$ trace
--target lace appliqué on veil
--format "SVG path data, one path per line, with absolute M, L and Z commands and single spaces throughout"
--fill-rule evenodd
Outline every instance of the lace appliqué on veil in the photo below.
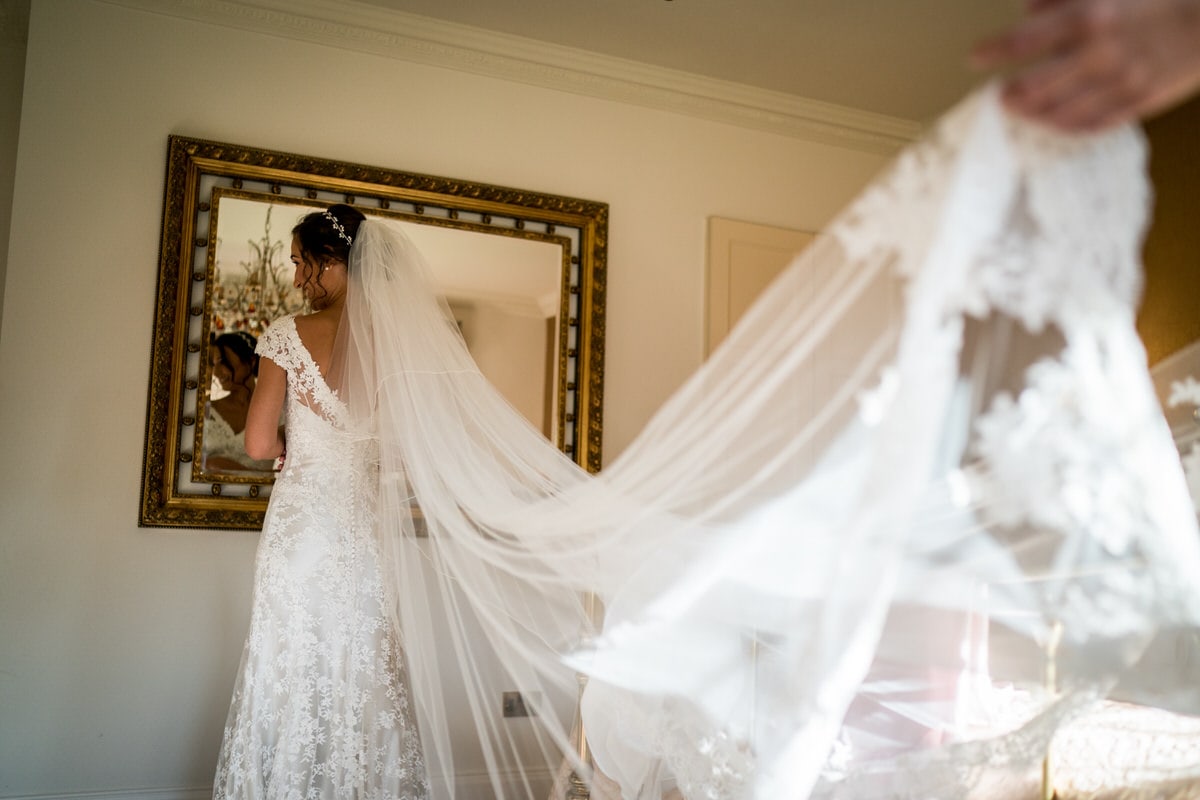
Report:
M 1170 607 L 1174 598 L 1187 596 L 1182 575 L 1175 586 L 1147 581 L 1130 566 L 1163 557 L 1143 532 L 1163 528 L 1153 484 L 1163 445 L 1161 414 L 1145 400 L 1151 392 L 1122 383 L 1145 373 L 1144 357 L 1131 334 L 1134 304 L 1140 287 L 1139 248 L 1149 200 L 1143 176 L 1144 148 L 1132 130 L 1093 140 L 1068 139 L 1003 115 L 994 104 L 977 99 L 947 116 L 926 140 L 902 154 L 887 176 L 868 190 L 829 230 L 845 254 L 863 265 L 882 265 L 907 279 L 905 334 L 910 355 L 905 379 L 929 378 L 932 386 L 965 368 L 957 362 L 968 320 L 1010 319 L 1019 325 L 1014 336 L 1041 353 L 1018 380 L 1019 390 L 993 392 L 970 427 L 966 469 L 983 534 L 1011 544 L 1012 530 L 1031 529 L 1039 547 L 1053 547 L 1047 570 L 1062 575 L 1051 591 L 1037 589 L 1046 629 L 1059 619 L 1069 620 L 1064 635 L 1080 646 L 1126 638 L 1135 650 L 1159 619 L 1187 618 L 1196 611 Z M 1013 796 L 1036 787 L 1029 770 L 1043 758 L 1054 731 L 1090 701 L 1088 694 L 1069 694 L 1011 731 L 904 755 L 819 787 L 813 796 L 914 798 L 964 796 Z M 866 395 L 862 418 L 870 425 L 890 411 L 896 392 L 880 390 Z M 1097 676 L 1115 668 L 1115 660 L 1093 664 Z M 826 780 L 836 775 L 836 750 Z M 1095 566 L 1099 568 L 1085 579 L 1072 579 Z M 967 124 L 981 126 L 966 137 Z

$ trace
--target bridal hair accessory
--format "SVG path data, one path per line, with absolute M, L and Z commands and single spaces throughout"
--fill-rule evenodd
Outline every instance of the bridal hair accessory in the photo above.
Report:
M 348 247 L 353 246 L 353 241 L 351 237 L 346 231 L 342 224 L 338 220 L 336 216 L 327 210 L 322 215 L 329 220 L 332 226 L 339 236 L 346 241 Z
M 238 330 L 230 332 L 243 341 L 250 349 L 252 353 L 257 345 L 257 340 L 250 332 L 243 330 Z

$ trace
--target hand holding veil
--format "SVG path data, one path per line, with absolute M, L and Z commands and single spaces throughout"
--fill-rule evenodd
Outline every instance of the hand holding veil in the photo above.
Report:
M 379 532 L 408 656 L 427 763 L 450 795 L 457 764 L 480 758 L 498 797 L 525 797 L 570 749 L 567 726 L 577 690 L 576 668 L 591 675 L 584 712 L 596 760 L 629 797 L 658 797 L 664 779 L 675 780 L 686 797 L 803 797 L 841 789 L 873 798 L 932 790 L 948 797 L 995 780 L 1023 781 L 1054 730 L 1085 699 L 1102 695 L 1161 625 L 1199 621 L 1200 536 L 1132 327 L 1139 241 L 1147 204 L 1141 139 L 1129 129 L 1089 139 L 1065 139 L 1006 116 L 990 88 L 965 101 L 853 203 L 769 290 L 721 349 L 663 408 L 633 445 L 598 477 L 587 476 L 529 425 L 481 377 L 411 242 L 383 221 L 363 222 L 352 254 L 335 381 L 360 435 L 379 443 Z M 520 728 L 499 716 L 499 697 L 520 690 L 538 724 Z M 1059 691 L 1039 693 L 1041 659 L 1053 645 Z M 605 633 L 595 640 L 589 592 L 606 606 Z

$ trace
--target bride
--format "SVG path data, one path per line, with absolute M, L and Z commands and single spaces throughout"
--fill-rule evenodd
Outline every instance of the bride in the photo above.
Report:
M 428 784 L 410 697 L 399 630 L 394 623 L 395 587 L 383 572 L 376 537 L 374 473 L 362 466 L 373 459 L 369 443 L 337 435 L 347 424 L 345 406 L 327 383 L 336 331 L 345 300 L 349 251 L 364 215 L 345 205 L 307 216 L 293 230 L 295 280 L 315 312 L 278 319 L 259 339 L 260 370 L 246 424 L 246 451 L 254 459 L 284 458 L 265 519 L 257 559 L 251 626 L 227 722 L 215 782 L 214 797 L 413 799 L 428 797 Z

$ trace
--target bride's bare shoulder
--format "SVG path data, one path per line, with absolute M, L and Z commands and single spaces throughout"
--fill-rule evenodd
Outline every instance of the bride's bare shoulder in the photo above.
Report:
M 295 319 L 296 332 L 301 342 L 322 369 L 332 350 L 337 328 L 338 321 L 336 317 L 322 311 L 318 311 L 309 314 L 297 315 Z
M 297 314 L 294 318 L 295 324 L 298 329 L 302 331 L 311 331 L 315 332 L 329 330 L 336 330 L 338 319 L 323 310 L 305 314 Z

